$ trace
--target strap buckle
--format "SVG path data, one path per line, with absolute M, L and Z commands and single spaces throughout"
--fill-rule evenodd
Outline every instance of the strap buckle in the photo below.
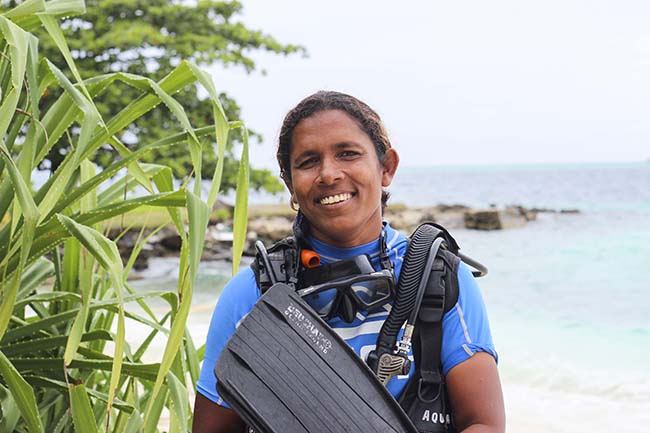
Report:
M 443 384 L 442 375 L 437 371 L 420 371 L 421 376 L 418 382 L 417 396 L 420 401 L 426 403 L 432 403 L 439 399 L 441 395 Z M 435 390 L 435 394 L 432 398 L 427 397 L 433 394 Z

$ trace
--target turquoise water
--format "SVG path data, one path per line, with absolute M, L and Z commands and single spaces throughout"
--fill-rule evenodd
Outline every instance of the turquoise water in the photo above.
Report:
M 578 208 L 581 214 L 540 214 L 538 220 L 521 229 L 493 232 L 458 230 L 454 234 L 465 252 L 488 265 L 490 272 L 480 283 L 490 314 L 494 337 L 500 354 L 500 368 L 507 402 L 509 431 L 542 431 L 575 432 L 609 431 L 646 432 L 650 427 L 650 314 L 650 164 L 641 164 L 432 168 L 405 169 L 400 173 L 391 189 L 395 200 L 412 206 L 439 203 L 458 203 L 474 206 L 520 204 L 531 207 Z
M 579 214 L 543 214 L 523 228 L 490 232 L 455 230 L 454 234 L 464 252 L 486 264 L 491 272 L 479 281 L 489 311 L 493 334 L 500 357 L 499 364 L 506 400 L 509 432 L 562 432 L 573 433 L 603 431 L 646 432 L 650 430 L 650 251 L 650 163 L 618 164 L 400 168 L 391 188 L 392 201 L 414 206 L 460 203 L 474 207 L 517 204 L 543 208 L 578 208 Z M 194 301 L 198 310 L 189 317 L 197 324 L 206 324 L 229 268 L 220 264 L 204 263 Z M 278 202 L 281 198 L 253 196 L 250 201 Z M 159 280 L 148 278 L 151 283 L 160 284 Z M 197 345 L 204 338 L 197 334 Z

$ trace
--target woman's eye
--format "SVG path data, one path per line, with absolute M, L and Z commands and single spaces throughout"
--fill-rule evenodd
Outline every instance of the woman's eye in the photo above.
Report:
M 313 157 L 312 157 L 299 162 L 297 165 L 297 168 L 301 169 L 306 168 L 308 168 L 312 166 L 317 162 L 317 158 Z
M 344 151 L 340 153 L 340 156 L 343 158 L 353 158 L 359 155 L 359 153 L 355 151 L 347 150 L 349 151 Z

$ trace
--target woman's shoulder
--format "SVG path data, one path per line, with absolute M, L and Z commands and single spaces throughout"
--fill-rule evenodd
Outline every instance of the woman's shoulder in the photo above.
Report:
M 392 227 L 388 221 L 384 221 L 384 227 L 386 239 L 386 245 L 389 250 L 396 250 L 403 254 L 408 246 L 408 239 L 406 235 L 396 229 Z
M 219 301 L 220 307 L 226 310 L 236 311 L 241 309 L 245 310 L 249 309 L 256 302 L 260 295 L 260 291 L 256 281 L 255 274 L 249 265 L 242 269 L 226 283 L 219 297 Z

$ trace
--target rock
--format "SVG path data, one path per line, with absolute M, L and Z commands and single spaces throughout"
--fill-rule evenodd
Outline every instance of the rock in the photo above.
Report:
M 117 241 L 117 245 L 123 264 L 127 263 L 131 256 L 135 247 L 135 243 L 138 235 L 138 232 L 131 231 L 126 233 Z M 136 257 L 132 267 L 136 270 L 142 270 L 148 268 L 148 260 L 153 252 L 153 248 L 151 245 L 145 244 L 141 249 L 139 253 Z
M 465 227 L 469 229 L 484 230 L 498 230 L 502 228 L 501 224 L 501 220 L 499 216 L 499 211 L 495 210 L 469 210 L 464 213 L 464 219 Z
M 435 213 L 430 209 L 423 209 L 421 213 L 421 217 L 420 218 L 419 223 L 430 222 L 436 222 L 437 218 Z
M 292 234 L 292 221 L 282 216 L 272 216 L 270 217 L 258 217 L 249 221 L 248 227 L 249 233 L 255 232 L 257 239 L 261 240 L 266 244 L 271 244 Z
M 148 268 L 149 264 L 148 262 L 153 250 L 149 245 L 145 245 L 145 247 L 141 249 L 133 264 L 133 269 L 140 271 Z
M 560 213 L 565 214 L 579 214 L 580 212 L 580 210 L 578 209 L 562 209 L 561 208 Z
M 498 211 L 500 221 L 501 229 L 506 229 L 523 227 L 530 221 L 536 218 L 536 214 L 529 214 L 526 209 L 520 206 L 512 206 L 502 210 Z
M 406 208 L 398 210 L 391 210 L 389 207 L 386 211 L 385 217 L 393 228 L 408 233 L 412 232 L 422 221 L 422 211 L 419 209 L 412 209 Z
M 448 229 L 456 229 L 465 227 L 464 217 L 464 213 L 470 209 L 469 207 L 463 205 L 455 204 L 451 205 L 439 204 L 430 209 L 434 217 L 433 221 L 442 225 Z
M 527 209 L 522 206 L 511 206 L 510 208 L 517 212 L 524 217 L 527 222 L 534 221 L 537 219 L 537 212 L 531 209 L 531 210 Z
M 470 209 L 469 208 L 469 207 L 464 205 L 458 204 L 453 204 L 449 205 L 445 204 L 439 204 L 435 206 L 435 210 L 438 212 L 463 212 Z
M 557 210 L 549 208 L 538 208 L 536 207 L 529 210 L 536 213 L 556 213 L 557 211 Z
M 182 243 L 182 240 L 179 234 L 175 232 L 171 232 L 163 236 L 160 237 L 158 243 L 162 246 L 168 250 L 173 251 L 180 251 Z
M 469 210 L 464 213 L 464 218 L 465 228 L 480 230 L 496 230 L 516 228 L 524 226 L 528 222 L 536 219 L 536 213 L 528 210 L 520 206 L 511 206 L 505 209 Z

